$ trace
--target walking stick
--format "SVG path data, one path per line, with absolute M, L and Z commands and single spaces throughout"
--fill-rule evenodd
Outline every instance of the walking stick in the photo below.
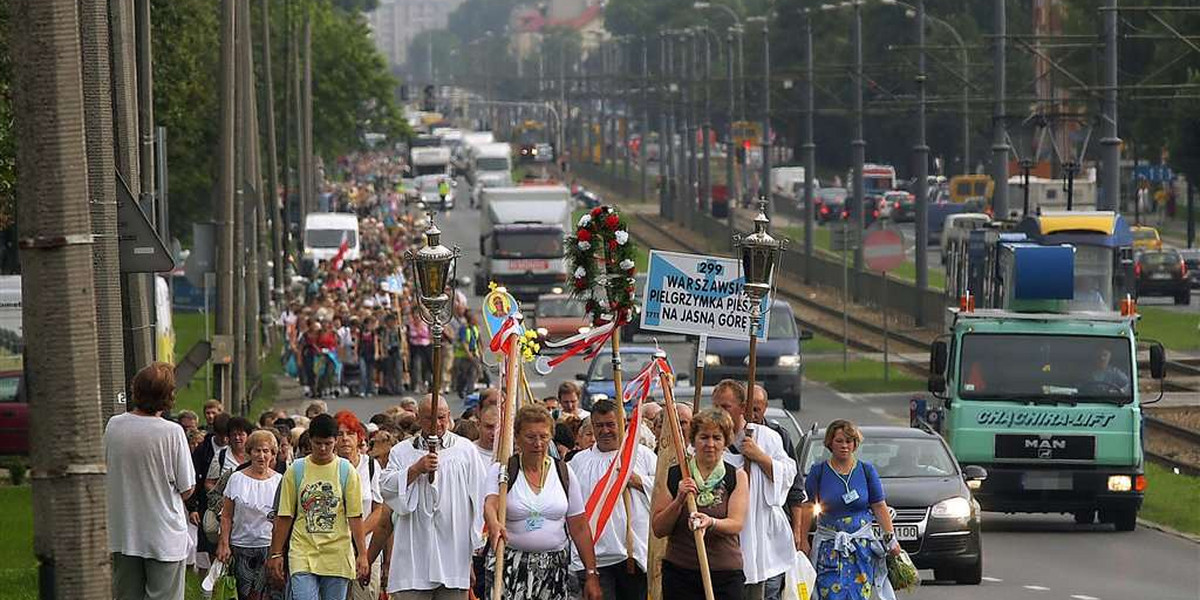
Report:
M 519 342 L 515 339 L 509 339 L 506 359 L 505 395 L 501 417 L 499 445 L 495 460 L 500 464 L 499 475 L 499 492 L 497 498 L 498 521 L 502 524 L 506 523 L 507 495 L 509 484 L 507 477 L 507 468 L 509 459 L 513 451 L 513 444 L 516 396 L 518 389 L 518 376 L 521 370 Z M 494 550 L 496 558 L 492 600 L 502 600 L 503 595 L 504 549 L 505 545 L 503 539 L 498 539 Z
M 623 444 L 625 435 L 637 435 L 637 432 L 626 432 L 625 402 L 622 378 L 620 352 L 620 328 L 616 327 L 611 338 L 612 350 L 612 366 L 615 389 L 616 401 L 618 408 L 618 448 Z M 628 573 L 632 574 L 636 571 L 633 555 L 634 544 L 633 540 L 632 523 L 631 500 L 629 489 L 626 487 L 622 492 L 622 502 L 626 514 L 625 545 L 627 554 L 626 567 Z
M 666 373 L 660 373 L 660 382 L 664 396 L 665 407 L 676 456 L 682 475 L 686 473 L 687 465 L 681 428 L 674 401 L 671 377 Z M 701 577 L 706 600 L 714 600 L 714 596 L 708 559 L 704 537 L 704 531 L 694 529 L 693 533 L 697 551 Z M 696 495 L 689 493 L 686 500 L 689 520 L 691 514 L 697 511 Z

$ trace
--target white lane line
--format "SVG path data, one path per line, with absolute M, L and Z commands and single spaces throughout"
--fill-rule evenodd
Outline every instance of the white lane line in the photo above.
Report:
M 1069 596 L 1076 600 L 1100 600 L 1099 598 L 1088 595 L 1084 595 L 1077 594 Z
M 860 399 L 856 395 L 848 394 L 844 394 L 843 397 L 851 403 L 859 403 Z
M 984 576 L 981 580 L 986 581 L 992 583 L 998 583 L 1003 582 L 1003 579 L 992 577 Z
M 532 389 L 537 389 L 546 388 L 548 384 L 544 381 L 535 381 L 537 380 L 528 382 L 529 387 Z
M 1038 591 L 1043 592 L 1050 591 L 1050 588 L 1042 586 L 1036 585 L 1024 585 L 1023 588 L 1028 589 L 1034 591 Z
M 873 406 L 868 408 L 869 411 L 877 415 L 885 417 L 889 416 L 886 410 L 880 407 Z

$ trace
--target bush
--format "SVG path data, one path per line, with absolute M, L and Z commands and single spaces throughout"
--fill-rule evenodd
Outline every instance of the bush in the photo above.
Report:
M 0 459 L 0 468 L 7 469 L 9 472 L 10 481 L 12 485 L 21 485 L 25 483 L 26 478 L 28 471 L 28 465 L 25 457 L 4 457 Z

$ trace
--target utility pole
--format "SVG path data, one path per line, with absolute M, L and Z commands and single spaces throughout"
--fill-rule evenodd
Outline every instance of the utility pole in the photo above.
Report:
M 626 182 L 631 182 L 630 132 L 633 115 L 632 91 L 631 78 L 621 75 L 621 95 L 623 110 L 622 144 L 623 176 Z M 621 57 L 619 63 L 620 67 L 618 72 L 623 74 L 629 71 L 633 63 L 632 58 L 631 37 L 624 37 L 619 46 Z
M 265 110 L 267 143 L 268 187 L 263 195 L 266 212 L 263 216 L 269 215 L 273 245 L 274 273 L 275 286 L 274 297 L 276 304 L 281 307 L 284 300 L 284 266 L 286 251 L 284 244 L 283 226 L 286 212 L 280 202 L 279 168 L 277 154 L 275 103 L 272 69 L 269 0 L 261 0 L 263 81 L 265 93 L 264 106 Z
M 815 163 L 814 123 L 815 101 L 814 91 L 815 87 L 812 24 L 811 8 L 804 10 L 805 22 L 805 84 L 804 88 L 805 104 L 805 139 L 802 145 L 805 169 L 804 198 L 805 211 L 804 240 L 805 267 L 803 272 L 804 282 L 808 285 L 812 280 L 814 241 L 814 191 Z
M 141 191 L 139 201 L 145 214 L 154 222 L 156 189 L 155 174 L 155 130 L 154 119 L 150 0 L 137 0 L 136 23 L 138 113 L 141 147 L 139 155 L 140 161 Z M 152 319 L 156 316 L 153 312 L 153 300 L 151 306 Z M 152 281 L 155 276 L 149 275 Z M 153 286 L 150 293 L 154 294 Z
M 659 134 L 659 170 L 660 216 L 667 219 L 671 219 L 670 189 L 671 185 L 670 170 L 672 132 L 669 121 L 670 101 L 670 78 L 668 53 L 669 45 L 667 32 L 659 31 L 659 38 L 660 51 L 659 56 L 659 105 L 660 111 Z
M 236 0 L 222 0 L 221 7 L 219 87 L 220 92 L 219 172 L 216 209 L 218 240 L 216 251 L 217 275 L 217 294 L 215 332 L 225 340 L 232 340 L 235 318 L 234 239 L 235 201 L 235 167 L 234 162 L 235 140 L 235 44 Z M 236 406 L 233 394 L 233 364 L 214 360 L 214 388 L 227 413 L 234 413 Z
M 735 118 L 736 103 L 735 98 L 736 93 L 733 24 L 726 34 L 726 63 L 728 86 L 728 95 L 726 161 L 726 207 L 731 239 L 734 232 L 734 220 L 733 209 L 737 201 L 734 160 L 736 155 L 736 144 L 733 125 Z
M 1103 102 L 1101 150 L 1101 185 L 1104 193 L 1097 198 L 1097 208 L 1101 210 L 1120 210 L 1120 151 L 1121 141 L 1118 130 L 1118 23 L 1117 0 L 1105 0 L 1105 10 L 1102 12 L 1105 50 L 1104 81 L 1105 88 Z
M 12 52 L 14 133 L 18 142 L 17 220 L 24 299 L 22 311 L 30 414 L 34 549 L 39 565 L 39 598 L 102 598 L 110 596 L 110 556 L 107 545 L 105 458 L 101 441 L 103 429 L 98 366 L 93 270 L 94 248 L 88 203 L 85 117 L 78 8 L 76 0 L 17 0 L 11 3 L 10 39 Z M 90 31 L 104 18 L 104 2 L 84 4 Z M 112 172 L 103 174 L 111 185 Z
M 243 388 L 245 408 L 249 409 L 252 393 L 258 378 L 261 347 L 257 324 L 260 320 L 261 293 L 258 258 L 258 208 L 261 198 L 262 185 L 258 166 L 259 154 L 256 86 L 254 80 L 253 47 L 251 36 L 250 1 L 240 2 L 238 23 L 242 73 L 239 82 L 242 99 L 243 127 L 238 133 L 242 140 L 243 154 L 240 160 L 243 171 L 241 182 L 243 189 L 241 197 L 244 206 L 237 216 L 241 219 L 244 245 L 242 249 L 244 280 L 243 290 L 244 304 L 241 318 L 245 352 L 241 356 L 241 363 L 249 385 Z
M 234 281 L 238 282 L 234 292 L 234 337 L 232 395 L 237 415 L 246 413 L 247 368 L 246 311 L 249 292 L 247 288 L 254 285 L 247 280 L 246 215 L 249 176 L 247 160 L 249 144 L 247 139 L 249 134 L 248 109 L 249 98 L 246 83 L 249 79 L 247 59 L 249 55 L 247 40 L 245 33 L 249 28 L 244 12 L 247 7 L 245 0 L 241 0 L 237 3 L 235 18 L 235 81 L 234 85 L 235 187 L 233 219 L 234 245 L 233 263 Z
M 305 165 L 306 184 L 308 192 L 307 202 L 308 210 L 316 211 L 317 196 L 319 192 L 316 174 L 313 121 L 313 88 L 312 69 L 313 65 L 312 46 L 312 33 L 311 16 L 306 13 L 303 28 L 304 47 L 303 98 L 303 135 L 304 147 L 302 158 Z
M 296 250 L 302 247 L 304 231 L 303 225 L 310 210 L 308 201 L 309 195 L 310 179 L 308 175 L 309 162 L 305 158 L 306 139 L 305 132 L 305 121 L 303 85 L 303 61 L 301 55 L 302 33 L 303 25 L 300 31 L 293 30 L 291 38 L 293 59 L 292 95 L 294 100 L 295 131 L 296 141 L 295 147 L 296 151 L 297 201 L 299 217 L 299 238 L 296 242 Z
M 104 423 L 110 417 L 126 410 L 121 400 L 125 390 L 124 353 L 117 220 L 117 198 L 114 177 L 112 78 L 111 80 L 108 5 L 107 0 L 84 0 L 79 3 L 84 118 L 87 160 L 87 187 L 94 247 L 93 268 L 101 415 Z
M 771 148 L 772 144 L 771 117 L 771 80 L 769 30 L 769 15 L 763 17 L 762 26 L 764 56 L 763 60 L 764 76 L 763 83 L 764 105 L 763 124 L 762 155 L 762 196 L 767 202 L 768 217 L 774 214 L 774 197 L 771 179 Z
M 696 208 L 697 177 L 696 144 L 697 122 L 695 111 L 696 106 L 695 85 L 696 72 L 695 37 L 693 31 L 689 30 L 684 33 L 684 76 L 686 81 L 685 122 L 686 141 L 685 146 L 685 160 L 686 188 L 684 197 L 685 203 L 681 216 L 684 226 L 690 228 Z
M 928 160 L 929 149 L 926 136 L 927 84 L 925 37 L 926 23 L 925 0 L 917 0 L 916 34 L 918 50 L 918 73 L 916 79 L 918 93 L 917 138 L 913 148 L 916 165 L 916 213 L 915 217 L 916 243 L 915 257 L 917 297 L 915 321 L 918 326 L 923 324 L 924 293 L 928 287 L 928 226 L 927 222 L 928 204 Z M 964 133 L 964 143 L 970 138 Z
M 136 27 L 133 0 L 111 0 L 109 5 L 112 64 L 116 169 L 127 183 L 134 198 L 140 198 L 140 177 L 137 92 Z M 153 276 L 142 273 L 124 273 L 121 275 L 125 360 L 125 372 L 123 382 L 127 387 L 136 372 L 153 360 L 154 333 L 149 304 Z
M 859 279 L 863 270 L 862 236 L 865 220 L 864 169 L 866 146 L 864 127 L 863 98 L 863 51 L 862 28 L 862 0 L 854 0 L 853 5 L 854 71 L 854 92 L 853 109 L 855 120 L 855 138 L 851 141 L 853 165 L 852 180 L 854 206 L 851 215 L 853 233 L 850 238 L 854 248 L 855 284 L 851 287 L 857 300 L 859 291 Z
M 647 36 L 641 36 L 641 87 L 640 91 L 641 109 L 640 138 L 641 137 L 639 156 L 640 180 L 640 196 L 641 202 L 646 203 L 648 194 L 647 161 L 650 127 L 650 112 L 648 102 L 649 73 L 648 66 L 648 45 L 649 41 Z M 661 167 L 661 154 L 659 163 Z
M 711 78 L 711 50 L 709 37 L 710 31 L 705 26 L 704 33 L 704 71 L 703 75 L 704 101 L 701 138 L 702 148 L 701 188 L 700 207 L 701 211 L 711 216 L 711 172 L 710 139 L 712 127 L 711 120 L 711 100 L 710 96 Z
M 1000 218 L 1007 218 L 1009 214 L 1008 201 L 1008 157 L 1009 149 L 1005 119 L 1006 75 L 1006 25 L 1005 0 L 994 0 L 994 22 L 995 34 L 993 52 L 994 91 L 995 95 L 993 122 L 992 168 L 994 185 L 993 202 L 993 213 Z M 1113 108 L 1115 115 L 1115 102 Z

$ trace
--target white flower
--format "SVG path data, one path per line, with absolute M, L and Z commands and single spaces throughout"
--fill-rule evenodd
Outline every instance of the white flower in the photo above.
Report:
M 627 231 L 623 230 L 617 230 L 614 235 L 618 245 L 625 245 L 629 239 L 629 235 Z
M 591 221 L 591 217 L 590 213 L 584 213 L 580 218 L 578 222 L 578 227 L 581 228 L 587 227 Z
M 581 241 L 577 244 L 580 251 L 588 251 L 591 247 L 590 242 L 586 241 Z
M 573 274 L 575 278 L 580 279 L 584 278 L 586 275 L 586 270 L 582 267 L 577 267 Z
M 625 259 L 620 262 L 618 266 L 622 270 L 627 271 L 634 268 L 635 264 L 633 260 L 629 259 Z

